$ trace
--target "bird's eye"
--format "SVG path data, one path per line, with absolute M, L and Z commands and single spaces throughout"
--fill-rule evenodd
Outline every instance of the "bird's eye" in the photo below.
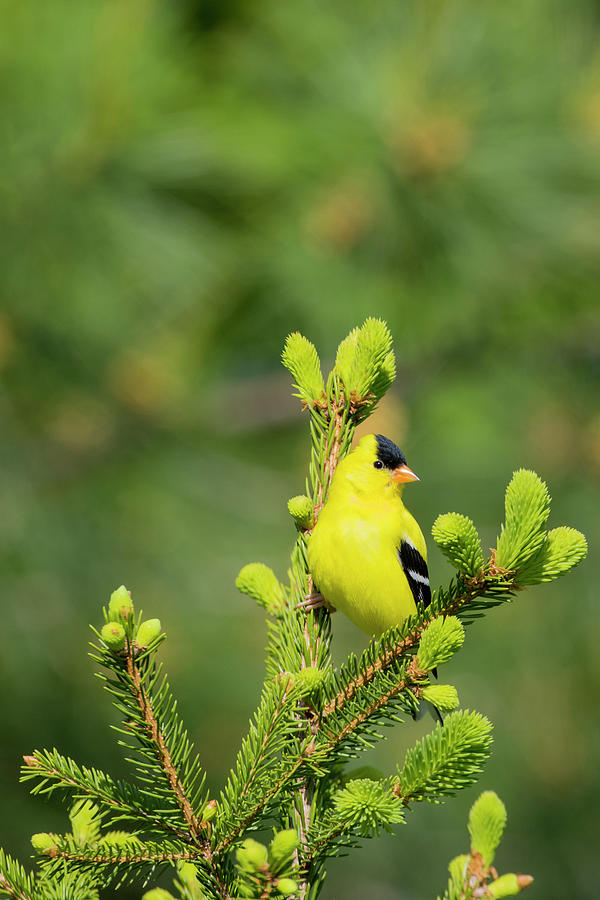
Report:
M 382 469 L 384 466 L 383 462 L 381 460 L 377 459 L 376 459 L 374 463 L 374 467 L 377 469 Z

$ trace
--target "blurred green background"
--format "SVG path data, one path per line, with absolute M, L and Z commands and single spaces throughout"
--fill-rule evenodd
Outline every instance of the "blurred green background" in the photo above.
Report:
M 246 561 L 265 560 L 283 577 L 294 533 L 284 502 L 302 489 L 308 452 L 307 425 L 278 359 L 286 333 L 299 328 L 317 344 L 326 365 L 346 332 L 369 315 L 383 316 L 393 330 L 399 364 L 397 384 L 369 427 L 397 440 L 423 481 L 405 494 L 426 535 L 439 511 L 471 514 L 491 547 L 502 517 L 503 490 L 515 467 L 533 467 L 548 481 L 553 497 L 551 524 L 575 525 L 589 536 L 590 556 L 580 569 L 557 584 L 532 589 L 469 630 L 466 646 L 445 672 L 467 706 L 488 714 L 496 726 L 495 753 L 480 784 L 442 807 L 417 808 L 399 831 L 332 865 L 323 898 L 431 898 L 444 888 L 449 857 L 466 849 L 466 811 L 481 788 L 496 789 L 508 806 L 509 825 L 497 866 L 535 874 L 531 899 L 597 898 L 599 628 L 597 606 L 600 475 L 600 305 L 600 5 L 582 0 L 509 3 L 429 2 L 282 3 L 278 0 L 46 0 L 42 3 L 1 1 L 0 284 L 0 582 L 3 601 L 1 632 L 0 845 L 27 857 L 31 832 L 66 827 L 61 804 L 29 797 L 16 778 L 21 754 L 47 745 L 123 776 L 128 772 L 106 723 L 116 721 L 86 656 L 89 628 L 112 589 L 124 581 L 147 614 L 160 616 L 168 635 L 163 657 L 216 792 L 233 759 L 260 691 L 265 633 L 262 613 L 234 591 L 234 577 Z M 368 762 L 390 770 L 425 724 L 395 729 Z M 335 659 L 364 644 L 364 637 L 335 617 Z M 450 576 L 439 551 L 430 549 L 433 584 Z

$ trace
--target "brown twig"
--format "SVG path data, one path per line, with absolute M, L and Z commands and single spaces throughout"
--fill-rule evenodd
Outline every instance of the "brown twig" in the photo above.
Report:
M 384 671 L 393 663 L 417 647 L 423 632 L 436 616 L 432 615 L 429 619 L 421 623 L 395 644 L 387 650 L 370 665 L 365 668 L 364 672 L 346 686 L 321 709 L 321 717 L 325 718 L 343 707 L 345 703 L 353 699 L 363 686 L 372 682 L 378 672 Z M 463 580 L 464 589 L 462 593 L 447 605 L 442 614 L 448 616 L 455 614 L 466 607 L 473 599 L 484 594 L 493 583 L 482 572 L 479 576 Z M 512 574 L 504 570 L 494 571 L 493 575 L 505 577 Z M 518 586 L 511 584 L 508 589 L 516 590 Z
M 333 424 L 333 441 L 323 469 L 323 476 L 319 481 L 317 489 L 317 501 L 314 507 L 314 524 L 323 506 L 339 461 L 341 445 L 340 439 L 344 420 L 345 401 L 342 395 L 337 403 L 332 404 L 329 411 L 329 425 Z M 300 847 L 306 847 L 308 842 L 308 834 L 315 791 L 315 780 L 313 776 L 305 779 L 300 786 L 299 792 L 301 809 L 298 810 Z M 319 631 L 313 646 L 309 629 L 307 616 L 304 623 L 303 634 L 309 659 L 308 665 L 313 666 L 317 663 L 321 638 Z M 317 735 L 318 719 L 313 710 L 307 709 L 302 715 L 301 719 L 311 731 L 313 738 Z M 299 900 L 305 900 L 309 886 L 308 879 L 304 877 L 299 884 Z M 312 574 L 308 572 L 309 593 L 313 588 Z M 295 861 L 299 865 L 299 851 L 295 850 Z M 307 661 L 305 656 L 302 661 L 302 668 L 307 667 Z M 328 432 L 323 432 L 323 437 L 326 442 Z
M 330 452 L 325 462 L 323 477 L 319 482 L 317 490 L 317 501 L 314 507 L 314 521 L 316 522 L 318 515 L 324 504 L 326 495 L 331 484 L 335 470 L 339 461 L 340 445 L 340 439 L 343 420 L 343 413 L 345 406 L 343 395 L 338 404 L 333 404 L 330 413 L 330 420 L 335 420 L 335 429 L 334 438 Z
M 391 689 L 381 696 L 363 711 L 357 715 L 345 726 L 340 731 L 333 733 L 325 731 L 328 742 L 325 748 L 318 747 L 329 751 L 333 749 L 340 743 L 361 724 L 381 709 L 406 689 L 410 689 L 414 685 L 418 683 L 407 669 L 407 673 L 404 678 L 400 679 Z
M 58 849 L 50 856 L 73 862 L 92 862 L 109 865 L 115 865 L 133 863 L 174 862 L 183 861 L 198 862 L 204 859 L 200 852 L 191 851 L 171 853 L 141 853 L 133 855 L 112 855 L 98 854 L 92 857 L 81 854 L 72 854 L 67 851 Z
M 223 853 L 261 812 L 269 804 L 270 800 L 277 796 L 284 786 L 292 781 L 304 763 L 306 758 L 309 754 L 307 749 L 305 752 L 296 758 L 291 764 L 290 768 L 269 790 L 265 792 L 259 803 L 250 811 L 243 821 L 238 824 L 234 830 L 215 847 L 214 854 L 219 855 Z
M 0 890 L 8 894 L 14 900 L 34 900 L 23 892 L 14 888 L 3 874 L 0 872 Z
M 141 673 L 136 663 L 132 644 L 128 642 L 126 661 L 127 670 L 138 707 L 142 715 L 148 733 L 154 744 L 159 762 L 162 767 L 179 806 L 192 838 L 201 850 L 194 858 L 200 858 L 209 864 L 223 900 L 230 900 L 230 895 L 225 885 L 217 874 L 210 843 L 203 831 L 202 824 L 196 815 L 172 759 L 167 743 L 155 717 L 151 702 L 142 685 Z
M 122 807 L 118 802 L 101 791 L 93 793 L 88 786 L 83 787 L 79 782 L 61 772 L 54 767 L 49 767 L 35 756 L 23 756 L 27 767 L 40 769 L 40 776 L 45 778 L 49 776 L 68 784 L 75 788 L 84 792 L 87 797 L 93 796 L 102 803 L 121 811 Z M 182 832 L 171 826 L 166 826 L 158 816 L 152 816 L 142 807 L 135 806 L 134 810 L 136 815 L 147 821 L 150 828 L 154 826 L 156 830 L 163 831 L 167 828 L 180 840 L 189 841 L 189 834 Z
M 186 794 L 184 786 L 173 763 L 167 743 L 155 717 L 150 699 L 143 688 L 141 674 L 134 657 L 134 646 L 129 642 L 127 649 L 126 665 L 128 674 L 131 680 L 136 702 L 141 713 L 148 733 L 155 746 L 159 762 L 165 773 L 170 787 L 173 792 L 194 841 L 206 851 L 209 847 L 208 841 L 202 833 L 201 825 Z
M 250 792 L 256 771 L 265 751 L 266 746 L 271 735 L 277 719 L 284 707 L 289 693 L 287 689 L 283 693 L 281 698 L 273 713 L 271 721 L 271 727 L 266 731 L 260 748 L 247 775 L 243 790 L 240 792 L 239 803 Z M 291 685 L 291 681 L 288 683 Z

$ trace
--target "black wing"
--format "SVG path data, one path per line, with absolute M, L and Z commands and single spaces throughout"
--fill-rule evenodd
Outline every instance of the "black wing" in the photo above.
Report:
M 427 607 L 431 601 L 431 592 L 427 564 L 423 557 L 416 548 L 410 539 L 406 538 L 401 543 L 397 551 L 399 559 L 413 595 L 415 602 Z
M 397 551 L 399 559 L 416 603 L 421 603 L 425 608 L 431 603 L 431 591 L 427 563 L 410 539 L 406 538 L 401 543 Z M 429 704 L 433 712 L 443 726 L 443 719 L 439 711 L 433 704 Z M 437 669 L 433 669 L 432 673 L 437 679 Z

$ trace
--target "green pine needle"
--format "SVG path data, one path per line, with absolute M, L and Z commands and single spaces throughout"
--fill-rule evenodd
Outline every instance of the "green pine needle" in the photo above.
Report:
M 521 568 L 543 545 L 546 537 L 545 528 L 550 509 L 550 498 L 546 485 L 534 471 L 522 469 L 515 472 L 506 490 L 505 507 L 505 520 L 497 545 L 496 564 L 503 569 L 514 570 Z
M 22 865 L 7 854 L 0 847 L 0 897 L 6 896 L 12 898 L 17 898 L 21 897 L 26 898 L 33 897 L 34 893 L 34 876 L 26 872 Z
M 501 840 L 505 826 L 507 816 L 505 806 L 495 792 L 487 791 L 482 793 L 473 805 L 470 811 L 468 823 L 468 828 L 471 839 L 471 845 L 472 853 L 480 853 L 487 868 L 492 864 L 496 850 Z
M 468 517 L 457 513 L 449 513 L 438 516 L 432 528 L 432 536 L 444 554 L 455 568 L 461 573 L 471 577 L 477 575 L 483 568 L 483 555 L 481 541 L 474 524 Z
M 447 662 L 463 644 L 465 635 L 463 626 L 459 620 L 453 616 L 444 617 L 440 615 L 428 625 L 421 637 L 418 653 L 418 662 L 421 669 L 429 671 Z
M 251 597 L 270 614 L 277 615 L 282 612 L 286 604 L 285 590 L 270 567 L 259 562 L 246 564 L 238 574 L 235 584 L 239 591 Z
M 286 340 L 282 356 L 283 363 L 294 379 L 297 390 L 296 396 L 308 405 L 323 400 L 325 393 L 325 388 L 319 358 L 315 347 L 310 341 L 298 332 L 289 335 Z
M 373 832 L 377 833 L 381 827 L 388 829 L 392 824 L 404 822 L 403 806 L 401 800 L 392 794 L 388 782 L 374 781 L 367 779 L 356 779 L 349 782 L 346 787 L 340 790 L 334 795 L 333 802 L 335 813 L 341 822 L 363 836 L 367 835 Z
M 492 739 L 492 725 L 486 717 L 474 712 L 460 711 L 448 715 L 443 726 L 439 725 L 407 752 L 403 766 L 399 772 L 400 788 L 403 796 L 408 800 L 424 800 L 437 803 L 477 780 L 491 751 Z
M 561 526 L 548 532 L 546 540 L 540 549 L 518 572 L 518 580 L 521 585 L 535 584 L 552 581 L 564 575 L 583 560 L 587 554 L 587 542 L 585 536 L 575 529 L 565 526 Z
M 392 337 L 385 322 L 375 318 L 368 318 L 360 329 L 355 328 L 341 344 L 338 349 L 334 371 L 339 375 L 347 393 L 359 399 L 365 400 L 370 398 L 370 403 L 366 405 L 369 411 L 388 389 L 395 379 L 395 359 L 392 347 Z

